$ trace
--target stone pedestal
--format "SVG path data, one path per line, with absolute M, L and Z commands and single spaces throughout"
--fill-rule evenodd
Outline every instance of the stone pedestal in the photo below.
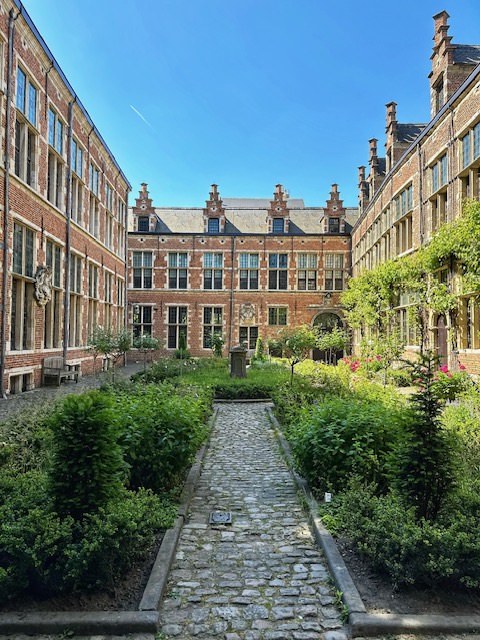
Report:
M 246 378 L 246 359 L 247 349 L 243 346 L 239 346 L 231 349 L 229 353 L 230 353 L 230 376 L 236 378 Z

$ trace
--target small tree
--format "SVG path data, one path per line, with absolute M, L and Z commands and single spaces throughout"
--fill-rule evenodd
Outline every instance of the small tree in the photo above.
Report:
M 413 506 L 418 520 L 424 519 L 435 520 L 443 502 L 452 489 L 454 477 L 450 447 L 440 423 L 440 414 L 443 404 L 435 392 L 435 377 L 438 367 L 438 357 L 429 352 L 419 357 L 418 362 L 410 364 L 418 391 L 411 397 L 412 419 L 406 430 L 403 441 L 392 465 L 394 473 L 393 483 L 408 506 Z
M 148 354 L 152 355 L 154 351 L 159 349 L 160 343 L 158 339 L 153 337 L 149 334 L 145 334 L 135 338 L 133 343 L 135 348 L 139 350 L 143 355 L 144 367 L 144 371 L 146 370 L 147 358 Z
M 223 347 L 225 343 L 224 339 L 220 333 L 214 332 L 211 338 L 211 346 L 213 353 L 214 357 L 222 358 L 223 353 Z
M 298 327 L 283 331 L 279 336 L 282 343 L 282 348 L 284 355 L 288 358 L 291 369 L 291 379 L 290 383 L 293 387 L 294 366 L 308 357 L 312 349 L 316 346 L 317 336 L 314 330 L 306 324 Z
M 256 361 L 264 361 L 265 359 L 265 352 L 264 343 L 261 337 L 258 337 L 256 341 L 256 345 L 254 357 L 253 359 Z
M 345 350 L 349 343 L 349 338 L 345 331 L 336 326 L 330 331 L 319 331 L 317 339 L 317 347 L 318 349 L 327 353 L 327 360 L 328 364 L 332 364 L 334 355 L 338 352 Z
M 123 329 L 115 333 L 111 328 L 104 328 L 100 326 L 95 328 L 88 341 L 88 345 L 93 355 L 94 361 L 94 374 L 96 369 L 96 359 L 101 353 L 107 361 L 111 359 L 113 361 L 112 374 L 112 379 L 114 379 L 115 366 L 118 359 L 126 353 L 131 348 L 131 336 L 127 329 Z

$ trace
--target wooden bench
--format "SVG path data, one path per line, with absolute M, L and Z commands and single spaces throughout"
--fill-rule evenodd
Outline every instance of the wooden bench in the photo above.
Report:
M 45 385 L 46 379 L 53 378 L 56 382 L 57 386 L 60 386 L 61 381 L 64 379 L 69 380 L 74 380 L 77 384 L 80 373 L 79 365 L 69 364 L 64 365 L 63 357 L 58 356 L 53 356 L 44 358 L 43 362 L 42 379 L 42 385 Z

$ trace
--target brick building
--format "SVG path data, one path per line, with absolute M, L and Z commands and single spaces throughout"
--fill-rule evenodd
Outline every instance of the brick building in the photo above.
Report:
M 429 123 L 398 123 L 395 101 L 386 104 L 386 133 L 385 156 L 379 157 L 376 139 L 370 140 L 369 173 L 364 166 L 359 167 L 359 218 L 352 231 L 352 259 L 354 276 L 394 257 L 406 255 L 428 242 L 440 224 L 456 219 L 460 215 L 465 198 L 479 198 L 480 187 L 480 45 L 456 45 L 448 34 L 448 14 L 444 11 L 434 16 L 434 43 L 430 76 L 430 105 L 431 119 Z M 430 345 L 454 367 L 460 359 L 472 373 L 480 373 L 480 309 L 477 296 L 459 291 L 454 267 L 445 266 L 437 276 L 459 297 L 457 314 L 429 314 Z M 398 302 L 398 324 L 411 351 L 415 351 L 412 327 L 408 326 L 407 306 L 416 302 L 404 295 Z
M 0 278 L 1 311 L 0 322 L 0 396 L 29 389 L 40 384 L 43 357 L 58 354 L 71 364 L 79 364 L 85 373 L 92 371 L 92 357 L 84 348 L 95 325 L 123 327 L 125 318 L 125 269 L 127 201 L 130 185 L 103 139 L 19 0 L 6 0 L 0 12 L 0 86 L 2 163 L 0 170 L 0 248 L 2 271 Z
M 227 349 L 244 342 L 253 350 L 258 336 L 265 340 L 275 337 L 282 328 L 304 324 L 330 326 L 343 325 L 339 297 L 350 271 L 350 231 L 357 214 L 357 209 L 345 208 L 335 184 L 325 207 L 306 208 L 301 199 L 290 199 L 281 185 L 277 185 L 272 199 L 221 198 L 217 185 L 213 186 L 204 208 L 174 209 L 154 207 L 145 183 L 129 216 L 128 279 L 129 320 L 135 336 L 149 334 L 158 338 L 169 354 L 185 344 L 194 356 L 211 356 L 211 335 L 221 332 Z

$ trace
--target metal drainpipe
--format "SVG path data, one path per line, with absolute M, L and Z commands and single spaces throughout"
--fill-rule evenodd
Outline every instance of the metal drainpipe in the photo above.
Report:
M 230 321 L 229 328 L 228 349 L 230 353 L 232 346 L 233 320 L 234 308 L 234 302 L 235 264 L 235 257 L 236 237 L 232 235 L 232 244 L 231 257 L 232 261 L 231 272 L 231 282 L 230 305 Z
M 128 226 L 129 222 L 128 207 L 128 199 L 129 191 L 127 187 L 125 194 L 125 227 L 124 250 L 124 329 L 126 330 L 129 328 L 128 323 Z M 124 355 L 124 365 L 127 365 L 128 358 L 126 352 Z
M 65 278 L 64 309 L 63 320 L 63 358 L 65 364 L 68 356 L 69 336 L 70 293 L 71 282 L 70 284 L 71 240 L 71 205 L 72 195 L 71 172 L 71 154 L 73 127 L 73 107 L 76 101 L 76 95 L 75 98 L 69 102 L 68 109 L 68 129 L 67 152 L 67 180 L 66 209 L 65 213 L 66 217 Z
M 7 397 L 4 383 L 6 350 L 7 294 L 8 281 L 9 237 L 9 196 L 10 176 L 11 134 L 12 107 L 11 104 L 12 82 L 13 57 L 15 26 L 15 21 L 20 14 L 20 10 L 15 17 L 12 8 L 9 13 L 8 32 L 7 84 L 6 91 L 6 125 L 5 129 L 6 133 L 4 169 L 4 223 L 3 228 L 4 232 L 3 245 L 3 271 L 0 338 L 1 346 L 0 371 L 0 394 L 3 399 Z

